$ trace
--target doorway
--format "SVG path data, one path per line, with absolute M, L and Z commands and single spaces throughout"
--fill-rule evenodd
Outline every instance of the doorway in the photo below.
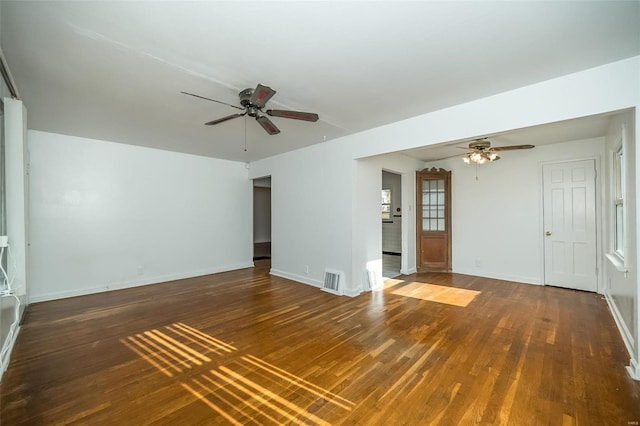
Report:
M 451 172 L 443 169 L 432 168 L 423 170 L 416 173 L 416 246 L 417 268 L 418 272 L 433 271 L 451 271 L 452 259 L 451 204 Z
M 402 200 L 401 191 L 401 175 L 391 172 L 382 170 L 382 191 L 381 195 L 382 213 L 382 244 L 383 276 L 387 278 L 393 278 L 401 274 L 402 246 L 402 214 L 401 210 Z
M 584 160 L 547 164 L 543 165 L 543 204 L 544 240 L 544 284 L 580 290 L 597 292 L 597 268 L 595 186 L 595 160 Z
M 253 180 L 253 243 L 254 247 L 253 254 L 253 260 L 271 259 L 271 176 Z

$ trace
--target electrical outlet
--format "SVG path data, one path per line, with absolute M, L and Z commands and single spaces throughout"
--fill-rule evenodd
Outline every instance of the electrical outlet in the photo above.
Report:
M 0 236 L 0 247 L 7 247 L 8 245 L 8 236 Z
M 305 265 L 305 274 L 309 274 L 309 266 L 307 265 Z
M 482 267 L 482 262 L 480 258 L 476 258 L 475 262 L 475 266 L 479 268 Z
M 137 269 L 137 273 L 138 275 L 142 275 L 144 274 L 144 270 L 143 266 L 138 266 Z

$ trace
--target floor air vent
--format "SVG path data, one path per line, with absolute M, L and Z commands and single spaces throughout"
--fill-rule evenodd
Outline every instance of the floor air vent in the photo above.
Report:
M 343 275 L 341 272 L 332 270 L 326 269 L 324 275 L 324 280 L 322 290 L 338 295 L 342 295 L 342 287 Z

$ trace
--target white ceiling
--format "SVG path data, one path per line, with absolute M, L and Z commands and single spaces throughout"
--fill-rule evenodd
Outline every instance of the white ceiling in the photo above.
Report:
M 640 1 L 572 2 L 360 2 L 268 2 L 126 2 L 16 2 L 3 0 L 0 5 L 2 48 L 27 109 L 30 129 L 94 138 L 241 161 L 251 161 L 519 87 L 640 54 Z M 179 94 L 183 90 L 237 105 L 237 92 L 260 83 L 278 90 L 268 107 L 316 112 L 321 116 L 317 123 L 271 118 L 283 133 L 270 137 L 251 118 L 246 121 L 246 149 L 243 117 L 210 127 L 202 123 L 237 112 L 231 107 Z
M 494 135 L 477 135 L 478 138 L 487 137 L 492 147 L 499 147 L 515 145 L 530 145 L 539 146 L 564 142 L 589 139 L 604 136 L 607 131 L 611 118 L 620 112 L 610 113 L 536 126 L 515 130 Z M 466 139 L 427 147 L 403 151 L 403 154 L 426 161 L 434 161 L 457 156 L 463 157 L 468 150 L 459 149 L 468 147 L 470 140 Z M 510 154 L 504 152 L 499 155 L 503 157 Z

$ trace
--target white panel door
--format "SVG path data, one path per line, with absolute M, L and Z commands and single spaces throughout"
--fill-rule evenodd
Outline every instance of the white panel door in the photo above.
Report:
M 595 206 L 595 166 L 594 159 L 543 165 L 543 212 L 544 218 L 545 284 L 550 285 L 595 292 L 597 292 Z

